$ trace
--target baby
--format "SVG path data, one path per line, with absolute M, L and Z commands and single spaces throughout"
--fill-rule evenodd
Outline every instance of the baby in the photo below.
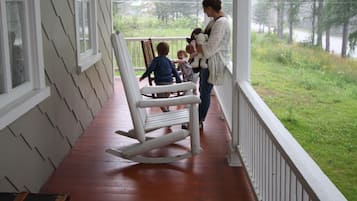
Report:
M 191 65 L 193 69 L 194 72 L 199 72 L 199 69 L 202 68 L 207 68 L 207 60 L 202 53 L 197 52 L 196 45 L 201 45 L 207 41 L 208 39 L 208 35 L 203 33 L 202 29 L 200 28 L 195 28 L 191 34 L 191 38 L 187 38 L 187 42 L 190 44 L 190 47 L 187 47 L 186 51 L 188 50 L 189 54 L 190 52 L 190 57 Z
M 198 74 L 193 72 L 192 67 L 188 60 L 188 56 L 185 50 L 179 50 L 177 53 L 177 57 L 178 59 L 173 62 L 177 64 L 178 64 L 178 69 L 182 72 L 183 76 L 183 81 L 190 81 L 194 83 L 197 83 L 198 78 Z

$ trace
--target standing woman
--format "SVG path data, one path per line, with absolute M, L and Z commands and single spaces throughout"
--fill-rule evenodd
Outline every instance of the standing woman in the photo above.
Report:
M 200 71 L 200 83 L 199 87 L 201 102 L 199 106 L 199 116 L 200 128 L 204 127 L 203 126 L 203 122 L 205 119 L 211 102 L 210 97 L 212 89 L 214 85 L 218 85 L 223 83 L 224 76 L 224 72 L 227 66 L 230 61 L 231 49 L 231 27 L 228 19 L 225 15 L 221 10 L 222 6 L 221 0 L 203 0 L 202 4 L 204 12 L 207 16 L 213 18 L 206 27 L 204 32 L 209 36 L 207 42 L 201 45 L 197 45 L 197 51 L 203 53 L 204 57 L 208 58 L 208 68 L 202 68 Z

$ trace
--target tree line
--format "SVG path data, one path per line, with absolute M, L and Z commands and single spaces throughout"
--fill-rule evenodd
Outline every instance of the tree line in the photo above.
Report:
M 341 53 L 341 57 L 346 57 L 348 53 L 347 51 L 349 43 L 349 49 L 353 51 L 357 43 L 357 31 L 356 27 L 357 23 L 357 0 L 347 0 L 343 1 L 335 0 L 256 0 L 253 6 L 254 13 L 253 16 L 254 21 L 262 27 L 268 27 L 268 31 L 274 31 L 281 38 L 285 37 L 283 32 L 286 28 L 288 31 L 288 42 L 291 43 L 293 39 L 293 30 L 297 27 L 301 26 L 311 34 L 310 44 L 317 47 L 322 48 L 323 36 L 325 34 L 325 51 L 330 51 L 330 37 L 332 31 L 341 33 L 342 38 Z
M 181 18 L 194 18 L 197 22 L 198 25 L 200 18 L 203 14 L 202 4 L 202 0 L 148 0 L 136 1 L 138 0 L 113 0 L 113 14 L 119 13 L 121 15 L 136 15 L 134 14 L 143 15 L 149 15 L 154 16 L 158 19 L 164 23 L 168 23 L 168 22 L 173 20 L 177 20 Z M 231 7 L 232 3 L 232 0 L 222 0 L 224 6 L 224 10 L 227 14 L 231 15 L 232 11 Z

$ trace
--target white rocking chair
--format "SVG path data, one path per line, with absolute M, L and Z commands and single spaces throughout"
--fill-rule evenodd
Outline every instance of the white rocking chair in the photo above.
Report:
M 192 94 L 170 98 L 150 99 L 142 97 L 142 94 L 153 94 L 165 92 L 191 91 L 197 87 L 192 82 L 186 82 L 178 84 L 164 86 L 147 86 L 140 89 L 134 70 L 124 37 L 122 33 L 113 33 L 111 39 L 114 51 L 118 64 L 121 77 L 132 119 L 133 129 L 127 131 L 116 131 L 116 133 L 140 141 L 125 147 L 107 149 L 106 152 L 122 158 L 141 163 L 168 163 L 187 158 L 199 153 L 200 149 L 198 114 L 198 103 L 200 103 L 200 99 Z M 181 154 L 172 156 L 154 157 L 148 156 L 145 153 L 155 149 L 173 144 L 186 138 L 190 138 L 190 149 Z M 180 125 L 184 123 L 189 123 L 189 130 L 180 129 L 158 137 L 146 137 L 146 134 L 154 130 L 174 125 Z M 166 112 L 151 114 L 147 113 L 146 108 L 165 106 L 175 106 L 177 105 L 187 105 L 184 109 L 173 110 Z

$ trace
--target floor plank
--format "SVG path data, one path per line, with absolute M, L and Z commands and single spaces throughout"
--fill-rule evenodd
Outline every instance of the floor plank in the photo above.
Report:
M 227 148 L 229 140 L 227 129 L 223 120 L 219 119 L 219 109 L 215 97 L 212 95 L 212 103 L 201 136 L 201 144 L 202 150 L 200 154 L 192 158 L 169 164 L 157 165 L 139 164 L 115 157 L 103 151 L 108 148 L 127 144 L 133 141 L 113 133 L 117 130 L 129 130 L 132 125 L 120 79 L 115 78 L 115 92 L 113 96 L 106 104 L 89 127 L 76 143 L 71 151 L 41 190 L 45 193 L 69 193 L 72 201 L 203 201 L 249 201 L 254 199 L 250 186 L 242 168 L 229 167 L 226 160 Z M 186 148 L 188 141 L 184 141 L 179 144 L 161 149 L 154 154 L 163 154 L 181 151 Z M 168 131 L 161 129 L 155 134 L 161 134 Z M 172 131 L 180 126 L 173 126 Z

